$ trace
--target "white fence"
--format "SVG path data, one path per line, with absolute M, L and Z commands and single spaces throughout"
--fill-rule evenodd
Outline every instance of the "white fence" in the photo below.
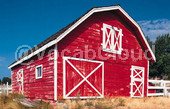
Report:
M 170 96 L 170 81 L 164 80 L 148 80 L 148 84 L 149 82 L 148 87 L 148 91 L 147 96 Z M 12 86 L 7 83 L 6 85 L 4 84 L 5 85 L 0 85 L 0 94 L 4 93 L 8 95 L 10 93 L 12 93 Z
M 7 94 L 12 93 L 12 86 L 10 85 L 8 85 L 8 83 L 5 85 L 6 84 L 0 85 L 0 94 L 2 94 L 3 93 L 9 95 Z
M 148 92 L 147 96 L 170 96 L 170 81 L 164 80 L 151 80 L 147 81 L 149 82 L 148 88 Z

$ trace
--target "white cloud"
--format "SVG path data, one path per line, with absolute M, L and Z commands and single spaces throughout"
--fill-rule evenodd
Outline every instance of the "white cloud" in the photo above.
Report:
M 155 40 L 157 36 L 164 34 L 170 33 L 170 20 L 166 19 L 160 19 L 158 20 L 150 20 L 138 21 L 138 22 L 142 29 L 145 35 L 145 36 L 149 36 L 151 40 Z

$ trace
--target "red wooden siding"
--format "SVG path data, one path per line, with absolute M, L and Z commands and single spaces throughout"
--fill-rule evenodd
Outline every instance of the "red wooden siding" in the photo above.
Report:
M 24 95 L 27 97 L 34 99 L 34 98 L 39 99 L 49 99 L 53 100 L 54 96 L 54 63 L 53 56 L 54 58 L 54 53 L 53 51 L 49 52 L 49 50 L 47 50 L 42 58 L 39 58 L 36 56 L 27 61 L 26 63 L 30 63 L 29 62 L 31 63 L 27 65 L 18 65 L 18 66 L 13 68 L 12 71 L 12 82 L 13 92 L 18 92 L 18 84 L 16 78 L 16 77 L 18 70 L 23 69 L 24 77 Z M 35 79 L 35 69 L 37 65 L 42 65 L 43 67 L 43 77 L 40 79 Z M 53 47 L 51 47 L 50 50 L 53 50 Z
M 122 42 L 123 42 L 122 46 L 124 50 L 126 49 L 130 51 L 130 53 L 133 53 L 130 49 L 134 49 L 134 53 L 134 54 L 137 58 L 138 54 L 138 51 L 142 49 L 136 37 L 137 37 L 136 33 L 130 29 L 131 27 L 119 16 L 115 13 L 105 12 L 103 12 L 101 13 L 94 14 L 81 24 L 67 36 L 68 37 L 62 40 L 62 41 L 58 43 L 58 48 L 59 54 L 61 54 L 63 50 L 70 50 L 70 52 L 67 52 L 63 55 L 73 57 L 78 57 L 81 55 L 74 55 L 79 52 L 74 50 L 76 49 L 80 49 L 84 52 L 82 53 L 85 54 L 86 50 L 86 48 L 95 50 L 97 55 L 98 55 L 98 50 L 99 48 L 103 56 L 108 58 L 105 60 L 98 57 L 102 57 L 100 56 L 95 57 L 94 61 L 95 60 L 104 61 L 104 77 L 105 75 L 104 82 L 104 93 L 105 95 L 114 96 L 130 96 L 130 83 L 131 79 L 130 77 L 131 73 L 130 69 L 132 64 L 133 65 L 140 66 L 145 68 L 145 81 L 144 94 L 146 97 L 147 87 L 147 80 L 148 76 L 147 72 L 147 60 L 144 55 L 144 53 L 142 53 L 142 60 L 133 60 L 131 57 L 126 60 L 115 59 L 112 57 L 119 56 L 111 53 L 103 52 L 101 47 L 102 41 L 102 33 L 101 29 L 104 22 L 105 23 L 122 29 L 123 33 L 124 37 L 123 35 Z M 58 97 L 62 99 L 63 93 L 63 60 L 61 55 L 58 59 Z M 125 52 L 123 51 L 121 55 L 121 57 L 125 57 Z M 85 57 L 85 55 L 83 55 L 84 56 L 79 58 L 86 58 Z M 89 52 L 89 56 L 93 56 L 90 54 Z

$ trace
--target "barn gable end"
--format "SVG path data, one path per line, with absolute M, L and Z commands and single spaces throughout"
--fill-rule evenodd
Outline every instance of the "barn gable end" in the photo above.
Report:
M 104 90 L 104 95 L 115 96 L 130 96 L 131 85 L 131 70 L 132 66 L 144 67 L 145 69 L 143 77 L 145 80 L 143 84 L 146 84 L 148 76 L 147 74 L 148 70 L 147 65 L 147 60 L 141 46 L 138 42 L 136 35 L 125 22 L 121 17 L 114 14 L 110 12 L 104 12 L 100 13 L 96 13 L 91 16 L 85 21 L 67 35 L 67 38 L 62 39 L 62 41 L 58 43 L 58 52 L 63 55 L 58 57 L 58 63 L 58 96 L 67 95 L 63 98 L 72 98 L 76 97 L 78 93 L 83 93 L 79 97 L 85 98 L 102 97 L 102 94 L 96 94 L 95 90 L 86 84 L 80 84 L 83 86 L 75 87 L 83 78 L 77 74 L 76 68 L 81 68 L 85 67 L 84 72 L 89 72 L 88 69 L 94 69 L 93 65 L 89 64 L 80 64 L 78 61 L 72 60 L 72 57 L 76 57 L 76 60 L 80 60 L 84 59 L 93 60 L 104 62 L 104 80 L 101 74 L 103 72 L 98 72 L 98 76 L 93 75 L 89 81 L 93 82 L 93 84 L 99 84 L 92 80 L 98 79 L 96 81 L 100 82 L 104 81 Z M 132 56 L 133 52 L 135 57 L 138 57 L 138 53 L 141 52 L 142 60 L 129 57 L 126 59 L 122 58 L 127 55 L 123 50 L 121 54 L 117 54 L 105 51 L 102 47 L 103 33 L 102 29 L 103 27 L 103 23 L 122 29 L 123 36 L 122 37 L 122 49 L 128 51 Z M 143 96 L 146 96 L 147 85 L 143 85 L 144 89 L 143 92 Z M 69 57 L 68 61 L 72 62 L 72 66 L 63 59 L 63 57 Z M 98 92 L 102 92 L 102 85 L 100 87 L 101 89 L 98 89 Z M 70 75 L 69 81 L 65 78 Z M 69 71 L 73 73 L 68 75 Z M 73 88 L 76 88 L 72 93 Z M 63 50 L 66 51 L 63 54 Z M 87 52 L 90 51 L 95 51 L 93 52 Z M 101 78 L 96 78 L 99 76 Z M 96 90 L 98 87 L 96 85 Z M 87 95 L 92 95 L 88 97 Z M 72 92 L 71 94 L 68 92 Z

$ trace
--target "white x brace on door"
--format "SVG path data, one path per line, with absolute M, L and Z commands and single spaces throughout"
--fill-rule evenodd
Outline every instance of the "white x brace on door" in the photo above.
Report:
M 130 78 L 131 76 L 131 81 L 130 86 L 131 84 L 130 96 L 133 97 L 144 97 L 144 67 L 134 66 L 132 66 L 131 69 L 131 74 Z
M 63 57 L 63 96 L 65 99 L 69 98 L 103 98 L 104 96 L 104 62 L 92 60 L 83 59 L 70 57 Z
M 19 88 L 19 93 L 23 94 L 24 87 L 23 84 L 23 75 L 24 77 L 23 73 L 23 69 L 22 69 L 18 71 L 17 74 L 17 80 Z

